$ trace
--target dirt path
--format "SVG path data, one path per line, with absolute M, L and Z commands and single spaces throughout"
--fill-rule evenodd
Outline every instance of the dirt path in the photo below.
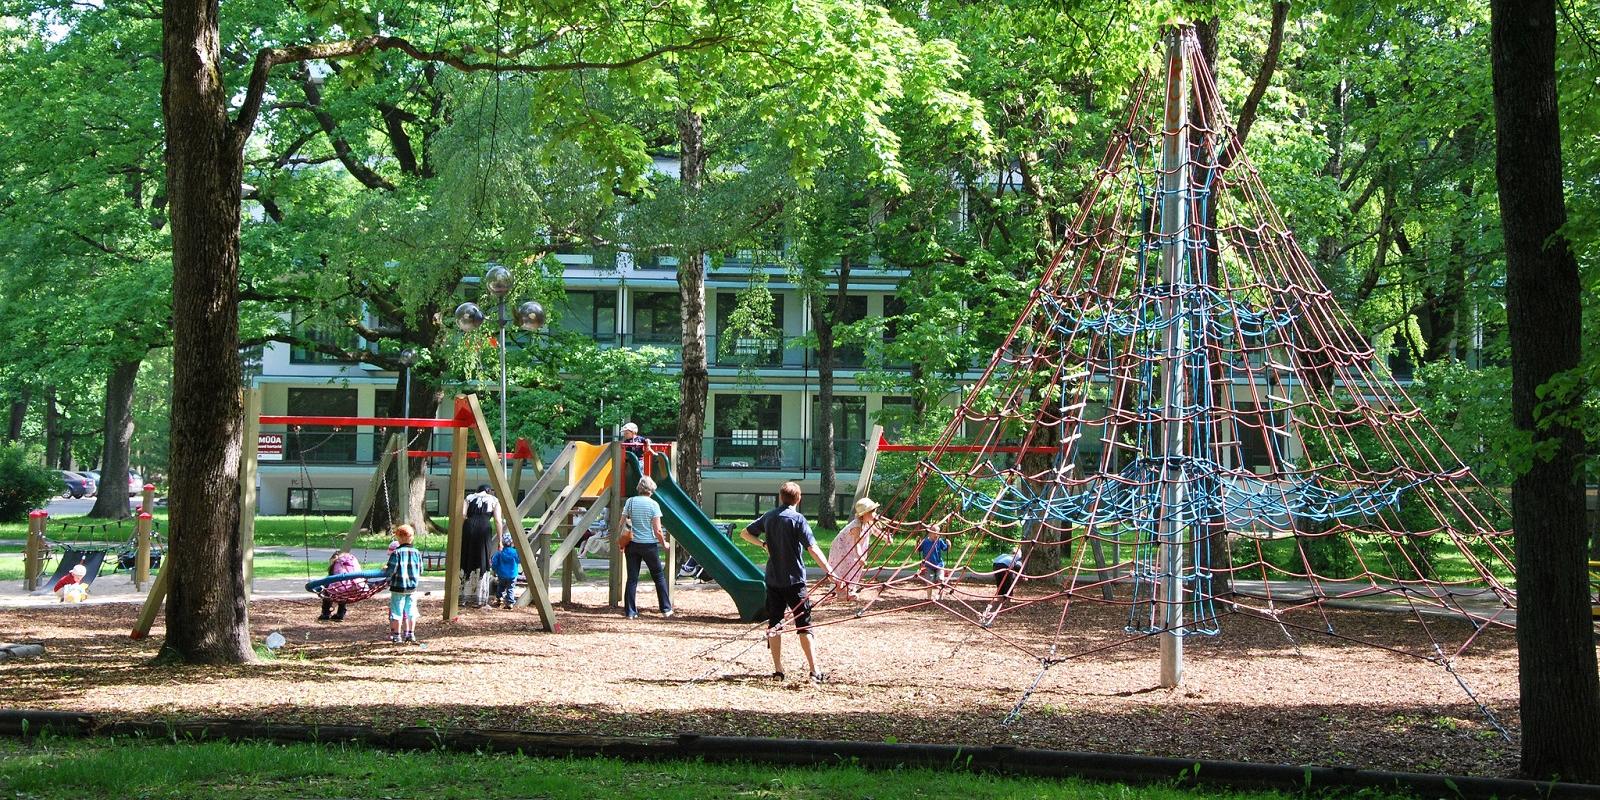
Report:
M 690 590 L 685 583 L 677 591 L 678 618 L 627 620 L 604 606 L 604 587 L 582 586 L 574 608 L 559 609 L 562 633 L 540 634 L 532 611 L 471 610 L 452 626 L 437 622 L 437 594 L 422 601 L 421 649 L 387 644 L 381 600 L 358 604 L 343 624 L 318 623 L 315 599 L 265 599 L 251 607 L 255 639 L 279 630 L 289 641 L 276 659 L 240 669 L 151 667 L 163 633 L 159 624 L 146 642 L 127 639 L 137 607 L 116 603 L 0 609 L 0 640 L 44 642 L 47 656 L 0 667 L 0 704 L 121 714 L 414 724 L 429 722 L 605 733 L 697 733 L 996 744 L 1192 757 L 1507 775 L 1515 769 L 1516 745 L 1500 738 L 1446 670 L 1434 664 L 1352 641 L 1297 631 L 1292 642 L 1275 624 L 1229 616 L 1220 637 L 1190 639 L 1184 689 L 1156 689 L 1156 642 L 1147 640 L 1059 663 L 1048 670 L 1013 725 L 1002 721 L 1039 673 L 1039 664 L 994 636 L 930 610 L 910 610 L 823 627 L 816 638 L 830 680 L 823 686 L 768 680 L 771 667 L 760 633 L 730 620 L 733 603 L 719 590 Z M 1457 671 L 1511 732 L 1517 731 L 1515 649 L 1510 633 L 1490 629 L 1457 663 Z M 1334 610 L 1328 617 L 1341 635 L 1376 645 L 1422 650 L 1429 640 L 1416 619 L 1400 615 Z M 1080 653 L 1124 637 L 1125 611 L 1076 603 L 1059 652 Z M 1042 605 L 1004 617 L 995 630 L 1016 641 L 1048 646 L 1061 609 Z M 1429 620 L 1429 634 L 1440 639 L 1467 635 L 1465 623 Z M 790 677 L 805 673 L 791 636 L 785 642 Z M 1309 612 L 1297 621 L 1315 629 L 1324 619 Z

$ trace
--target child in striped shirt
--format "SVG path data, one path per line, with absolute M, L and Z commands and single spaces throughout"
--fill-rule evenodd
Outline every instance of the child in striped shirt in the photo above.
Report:
M 422 569 L 422 558 L 420 552 L 412 545 L 414 534 L 411 526 L 403 524 L 395 528 L 395 536 L 400 546 L 390 554 L 385 570 L 389 580 L 390 604 L 391 641 L 395 643 L 406 642 L 417 644 L 414 631 L 418 614 L 414 595 Z

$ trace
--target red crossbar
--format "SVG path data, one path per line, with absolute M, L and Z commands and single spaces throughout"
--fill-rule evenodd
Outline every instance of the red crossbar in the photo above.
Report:
M 877 448 L 879 452 L 930 452 L 936 450 L 946 453 L 1031 453 L 1054 454 L 1058 452 L 1057 448 L 1044 446 L 1025 447 L 1019 446 L 950 445 L 941 448 L 934 445 L 891 445 L 881 436 Z
M 260 419 L 261 424 L 276 425 L 349 427 L 366 426 L 390 428 L 462 428 L 471 426 L 471 420 L 420 418 L 382 417 L 307 416 L 276 416 L 262 415 Z

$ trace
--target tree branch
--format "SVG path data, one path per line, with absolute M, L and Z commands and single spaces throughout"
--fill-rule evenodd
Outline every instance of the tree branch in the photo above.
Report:
M 659 46 L 627 58 L 614 61 L 597 61 L 579 60 L 529 64 L 509 60 L 471 61 L 460 54 L 441 50 L 424 50 L 401 36 L 374 35 L 336 42 L 306 44 L 279 48 L 264 48 L 257 53 L 243 100 L 231 128 L 231 145 L 237 149 L 242 148 L 254 126 L 261 108 L 271 70 L 278 66 L 315 60 L 345 59 L 376 51 L 399 51 L 418 61 L 445 64 L 461 72 L 542 73 L 600 69 L 621 69 L 637 65 L 668 54 L 705 48 L 728 42 L 731 36 L 719 34 L 702 36 L 679 43 Z
M 1275 0 L 1272 6 L 1271 30 L 1260 70 L 1236 120 L 1234 137 L 1220 159 L 1220 168 L 1225 171 L 1243 147 L 1276 68 L 1281 52 L 1285 25 L 1289 10 L 1289 2 L 1285 0 Z
M 394 190 L 396 186 L 362 162 L 355 154 L 347 139 L 338 133 L 338 123 L 323 107 L 319 83 L 304 69 L 296 71 L 298 80 L 307 99 L 307 107 L 323 131 L 339 160 L 349 174 L 368 189 Z

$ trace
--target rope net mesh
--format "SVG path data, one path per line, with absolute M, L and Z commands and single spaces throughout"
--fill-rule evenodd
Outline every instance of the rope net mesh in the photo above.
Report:
M 1178 44 L 1186 78 L 1167 77 L 1168 97 L 1152 100 L 1150 79 L 1137 86 L 1127 123 L 1113 138 L 1074 223 L 1014 325 L 898 498 L 884 504 L 886 540 L 871 539 L 862 585 L 864 609 L 816 592 L 819 626 L 905 609 L 938 607 L 1050 664 L 1105 649 L 1071 652 L 1062 636 L 1077 601 L 1126 607 L 1125 643 L 1158 634 L 1215 635 L 1227 617 L 1244 613 L 1280 626 L 1338 635 L 1324 609 L 1341 601 L 1413 613 L 1426 639 L 1407 654 L 1447 664 L 1487 625 L 1508 625 L 1515 605 L 1507 510 L 1476 478 L 1396 382 L 1375 367 L 1375 351 L 1348 318 L 1295 241 L 1227 122 L 1192 30 Z M 1061 605 L 1053 637 L 1012 640 L 992 628 L 996 618 L 1047 602 Z M 945 568 L 961 580 L 945 582 L 921 568 L 917 545 L 933 529 L 950 542 Z M 1175 129 L 1164 125 L 1162 103 L 1182 91 L 1187 112 Z M 1441 613 L 1468 620 L 1471 625 L 1430 625 Z

